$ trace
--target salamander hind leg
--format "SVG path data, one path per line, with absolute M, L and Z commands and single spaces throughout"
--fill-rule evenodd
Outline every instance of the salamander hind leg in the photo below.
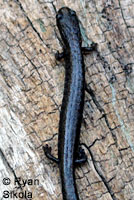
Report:
M 79 164 L 84 163 L 87 161 L 87 156 L 83 148 L 79 146 L 77 157 L 77 159 L 75 159 L 75 164 Z
M 47 145 L 43 146 L 43 149 L 45 154 L 47 158 L 53 161 L 58 164 L 59 163 L 59 159 L 55 157 L 51 154 L 51 147 L 50 147 L 46 144 Z
M 65 57 L 65 52 L 64 51 L 60 53 L 59 52 L 58 50 L 57 53 L 55 55 L 56 60 L 60 61 L 61 59 Z

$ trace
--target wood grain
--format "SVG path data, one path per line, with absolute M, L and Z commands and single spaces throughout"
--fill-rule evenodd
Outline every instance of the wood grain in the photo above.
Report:
M 82 35 L 83 37 L 83 45 L 90 45 L 90 39 L 98 44 L 98 51 L 85 56 L 86 74 L 86 81 L 88 85 L 88 90 L 86 94 L 81 135 L 81 142 L 89 146 L 86 150 L 88 157 L 88 162 L 84 165 L 76 168 L 77 186 L 81 200 L 128 200 L 133 199 L 134 195 L 134 85 L 134 49 L 133 45 L 134 39 L 134 14 L 133 16 L 134 4 L 130 1 L 103 1 L 75 1 L 69 1 L 38 0 L 29 1 L 31 0 L 0 1 L 0 2 L 0 178 L 1 182 L 0 187 L 0 197 L 2 198 L 4 191 L 16 191 L 17 195 L 23 192 L 31 192 L 34 200 L 62 200 L 60 181 L 58 166 L 47 159 L 44 155 L 42 146 L 48 143 L 52 147 L 54 155 L 57 155 L 57 144 L 59 115 L 63 92 L 64 80 L 64 62 L 57 62 L 55 59 L 55 54 L 57 50 L 62 51 L 60 39 L 55 20 L 56 10 L 63 6 L 68 6 L 76 11 L 80 21 Z M 3 185 L 2 180 L 7 177 L 12 181 L 9 185 Z M 16 177 L 21 177 L 20 181 L 14 182 Z M 26 185 L 22 181 L 27 180 Z M 39 180 L 38 185 L 35 180 Z

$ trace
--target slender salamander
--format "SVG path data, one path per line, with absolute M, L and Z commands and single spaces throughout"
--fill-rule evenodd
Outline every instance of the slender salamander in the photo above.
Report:
M 59 60 L 64 57 L 65 61 L 65 75 L 64 92 L 61 109 L 60 116 L 59 126 L 58 145 L 58 159 L 51 155 L 51 148 L 47 144 L 44 148 L 45 155 L 50 159 L 58 163 L 59 165 L 62 187 L 63 200 L 79 200 L 75 180 L 74 165 L 78 163 L 83 163 L 88 159 L 84 151 L 79 144 L 79 140 L 82 118 L 84 102 L 85 78 L 83 55 L 82 53 L 87 53 L 96 49 L 96 45 L 94 42 L 91 47 L 81 47 L 81 43 L 82 43 L 80 30 L 79 26 L 79 22 L 75 12 L 67 7 L 62 7 L 58 12 L 56 16 L 57 25 L 62 39 L 64 44 L 62 53 L 57 53 L 55 57 Z

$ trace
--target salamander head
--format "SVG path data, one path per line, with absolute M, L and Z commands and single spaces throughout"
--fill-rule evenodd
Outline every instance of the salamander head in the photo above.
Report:
M 72 39 L 71 38 L 74 34 L 78 36 L 79 39 L 80 37 L 80 35 L 79 22 L 75 11 L 70 9 L 71 8 L 66 7 L 62 7 L 58 12 L 56 16 L 57 25 L 62 37 L 63 41 L 68 41 L 68 39 Z

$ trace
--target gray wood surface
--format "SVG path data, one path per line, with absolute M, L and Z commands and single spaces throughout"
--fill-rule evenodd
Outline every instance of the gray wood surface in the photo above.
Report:
M 58 9 L 63 6 L 67 6 L 75 10 L 79 18 L 83 37 L 83 45 L 90 46 L 90 39 L 98 44 L 98 51 L 85 56 L 86 76 L 86 80 L 89 90 L 86 94 L 81 135 L 81 142 L 86 144 L 90 150 L 85 150 L 88 156 L 88 162 L 84 165 L 77 168 L 76 171 L 77 186 L 79 194 L 81 200 L 134 200 L 134 87 L 134 49 L 133 45 L 134 41 L 134 2 L 129 0 L 109 1 L 80 1 L 26 0 L 28 1 L 18 0 L 4 1 L 0 0 L 0 200 L 5 195 L 4 191 L 14 192 L 18 195 L 28 194 L 32 193 L 33 200 L 62 200 L 60 180 L 58 166 L 47 159 L 41 147 L 46 144 L 51 145 L 53 154 L 57 156 L 57 146 L 59 114 L 62 99 L 64 82 L 64 62 L 57 62 L 55 59 L 55 54 L 57 50 L 62 51 L 62 47 L 59 40 L 60 36 L 56 26 L 55 14 Z M 16 177 L 20 178 L 17 183 L 15 181 Z M 12 200 L 12 195 L 8 197 Z M 12 181 L 9 185 L 9 179 Z

